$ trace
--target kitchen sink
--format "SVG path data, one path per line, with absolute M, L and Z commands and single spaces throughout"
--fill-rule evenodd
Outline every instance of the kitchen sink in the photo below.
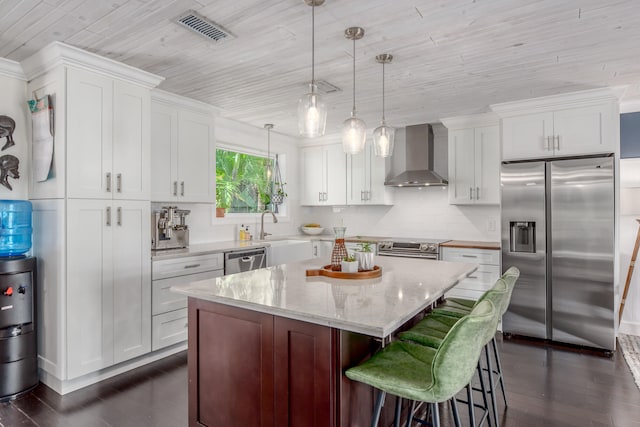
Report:
M 267 242 L 270 245 L 267 249 L 267 265 L 271 266 L 283 264 L 312 258 L 312 245 L 311 241 L 301 240 L 271 240 Z

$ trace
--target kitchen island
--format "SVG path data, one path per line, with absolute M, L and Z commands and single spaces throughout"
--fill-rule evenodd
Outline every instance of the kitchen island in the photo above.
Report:
M 377 256 L 376 261 L 383 273 L 380 278 L 361 280 L 345 280 L 306 276 L 305 271 L 323 266 L 318 260 L 303 261 L 176 286 L 172 290 L 189 296 L 189 425 L 194 426 L 232 426 L 239 425 L 282 426 L 286 425 L 343 426 L 367 425 L 374 395 L 368 386 L 349 381 L 342 373 L 345 369 L 358 363 L 376 350 L 396 332 L 404 328 L 459 281 L 478 268 L 472 264 Z

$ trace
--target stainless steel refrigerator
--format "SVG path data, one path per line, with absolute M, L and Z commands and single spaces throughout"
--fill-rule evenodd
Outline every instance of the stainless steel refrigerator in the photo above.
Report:
M 612 156 L 563 159 L 543 161 L 503 162 L 501 170 L 502 202 L 501 206 L 502 264 L 504 269 L 514 265 L 520 269 L 521 274 L 514 289 L 510 306 L 503 319 L 503 332 L 608 350 L 615 350 L 614 291 L 614 162 Z

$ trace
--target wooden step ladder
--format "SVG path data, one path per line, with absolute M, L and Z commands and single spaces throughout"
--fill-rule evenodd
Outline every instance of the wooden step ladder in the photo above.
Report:
M 634 248 L 632 254 L 625 285 L 620 306 L 619 315 L 619 323 L 621 320 L 626 300 L 631 281 L 632 276 L 634 269 L 635 263 L 638 253 L 640 245 L 640 229 L 639 227 L 636 239 Z M 636 219 L 637 222 L 640 223 L 640 219 Z

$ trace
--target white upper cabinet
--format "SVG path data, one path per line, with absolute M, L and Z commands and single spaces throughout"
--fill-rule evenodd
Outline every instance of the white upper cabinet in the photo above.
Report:
M 490 106 L 502 119 L 502 160 L 511 160 L 571 156 L 617 152 L 618 142 L 617 122 L 619 115 L 617 90 L 613 88 L 606 88 L 494 105 Z
M 321 146 L 301 147 L 300 152 L 300 166 L 302 181 L 301 204 L 311 206 L 334 205 L 346 205 L 346 156 L 343 151 L 341 144 L 330 144 Z
M 215 153 L 214 114 L 211 106 L 160 91 L 153 91 L 151 126 L 152 137 L 151 160 L 151 201 L 173 201 L 215 203 Z
M 67 72 L 67 151 L 68 197 L 77 198 L 107 198 L 140 200 L 149 199 L 150 94 L 149 89 L 80 69 L 69 68 Z
M 75 198 L 133 200 L 149 200 L 150 190 L 149 164 L 150 150 L 150 91 L 162 78 L 135 68 L 59 42 L 53 42 L 21 63 L 29 82 L 29 90 L 38 98 L 49 94 L 54 105 L 54 147 L 50 164 L 46 150 L 32 152 L 34 158 L 42 157 L 39 170 L 44 171 L 44 166 L 51 166 L 46 175 L 39 174 L 38 180 L 32 179 L 30 185 L 30 199 Z
M 500 170 L 500 156 L 499 129 L 497 117 L 492 114 L 448 118 L 441 120 L 449 130 L 448 137 L 449 185 L 449 204 L 500 204 L 499 174 Z
M 354 155 L 347 155 L 347 204 L 352 205 L 375 205 L 392 204 L 392 196 L 390 190 L 384 186 L 385 174 L 385 159 L 375 156 L 372 142 L 368 142 L 362 152 Z

